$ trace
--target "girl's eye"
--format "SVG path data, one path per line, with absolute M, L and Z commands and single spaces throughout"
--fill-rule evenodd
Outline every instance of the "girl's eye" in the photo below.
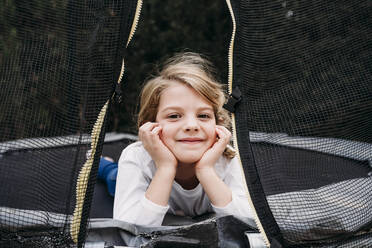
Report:
M 179 114 L 172 114 L 167 116 L 169 117 L 167 118 L 172 119 L 177 119 L 181 117 L 181 115 Z
M 198 118 L 205 119 L 209 119 L 210 117 L 210 115 L 208 114 L 200 114 L 199 113 Z

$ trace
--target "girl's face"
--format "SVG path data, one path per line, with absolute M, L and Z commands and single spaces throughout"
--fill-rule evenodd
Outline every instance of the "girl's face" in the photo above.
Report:
M 197 162 L 208 149 L 213 145 L 216 140 L 216 122 L 212 105 L 209 103 L 193 89 L 180 83 L 175 83 L 174 85 L 164 90 L 161 95 L 156 120 L 162 128 L 160 136 L 164 143 L 175 156 L 179 162 L 186 164 L 191 164 Z

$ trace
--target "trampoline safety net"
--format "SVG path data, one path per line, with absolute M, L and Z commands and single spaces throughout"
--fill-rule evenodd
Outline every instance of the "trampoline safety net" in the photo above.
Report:
M 372 3 L 368 0 L 352 1 L 226 0 L 231 9 L 234 28 L 230 58 L 230 85 L 240 90 L 241 96 L 233 115 L 236 145 L 243 167 L 249 193 L 258 216 L 257 224 L 270 247 L 371 247 L 372 241 L 372 57 Z M 0 247 L 83 247 L 87 230 L 86 226 L 104 133 L 106 111 L 122 71 L 122 59 L 135 24 L 139 6 L 138 2 L 133 0 L 116 1 L 19 0 L 3 2 L 0 8 L 0 85 Z
M 232 0 L 232 17 L 235 22 L 236 32 L 233 40 L 232 67 L 232 89 L 241 91 L 241 100 L 236 104 L 234 113 L 237 145 L 243 166 L 248 188 L 259 219 L 258 223 L 272 247 L 372 247 L 372 58 L 372 2 L 368 0 L 354 1 L 324 1 L 260 0 L 246 1 Z
M 129 37 L 133 30 L 136 11 L 138 7 L 136 0 L 113 1 L 27 0 L 3 1 L 0 7 L 0 131 L 0 247 L 83 247 L 86 234 L 86 226 L 104 133 L 106 112 L 122 71 L 123 57 Z

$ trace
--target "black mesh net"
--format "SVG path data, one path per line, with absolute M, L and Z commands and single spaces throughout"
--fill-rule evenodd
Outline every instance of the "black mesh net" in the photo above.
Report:
M 234 43 L 233 64 L 233 86 L 240 89 L 242 96 L 235 113 L 237 141 L 250 193 L 261 223 L 272 245 L 328 247 L 371 247 L 372 240 L 372 130 L 372 2 L 367 0 L 353 1 L 270 1 L 266 0 L 252 1 L 234 1 L 232 5 L 237 27 Z
M 106 111 L 121 71 L 122 59 L 135 17 L 137 6 L 137 0 L 113 1 L 70 1 L 66 0 L 52 1 L 6 1 L 1 4 L 0 11 L 0 113 L 0 247 L 57 247 L 82 246 L 86 235 L 86 226 L 99 157 L 104 133 Z
M 372 44 L 371 2 L 367 0 L 355 1 L 267 1 L 233 1 L 232 5 L 237 28 L 234 43 L 233 66 L 233 87 L 238 86 L 243 96 L 235 112 L 238 147 L 250 193 L 262 226 L 271 244 L 298 247 L 371 247 L 372 207 L 372 83 Z M 71 247 L 83 245 L 98 160 L 101 152 L 105 123 L 105 112 L 120 74 L 123 56 L 138 5 L 136 1 L 24 1 L 4 1 L 0 8 L 0 143 L 0 247 Z

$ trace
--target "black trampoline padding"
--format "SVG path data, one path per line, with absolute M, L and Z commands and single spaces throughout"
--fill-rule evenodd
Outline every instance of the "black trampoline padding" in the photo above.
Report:
M 113 203 L 114 199 L 108 192 L 106 184 L 101 180 L 97 179 L 94 190 L 90 215 L 90 218 L 113 218 Z M 106 156 L 111 158 L 115 161 L 119 160 L 122 150 L 129 144 L 136 140 L 131 139 L 127 139 L 126 138 L 122 139 L 113 141 L 105 142 L 103 146 L 102 156 Z
M 0 173 L 0 178 L 2 189 L 0 192 L 0 206 L 20 209 L 48 211 L 57 213 L 72 214 L 75 203 L 75 192 L 74 187 L 66 187 L 66 185 L 74 185 L 78 171 L 85 161 L 88 147 L 65 146 L 63 147 L 56 147 L 15 151 L 9 152 L 4 154 L 0 157 L 1 169 L 7 173 Z M 64 169 L 64 164 L 73 164 L 76 163 L 77 170 L 73 173 L 69 170 Z M 53 163 L 50 163 L 50 158 L 53 158 Z
M 259 173 L 263 175 L 271 175 L 259 178 L 264 186 L 265 195 L 269 196 L 275 194 L 318 188 L 327 185 L 350 179 L 361 178 L 367 178 L 372 171 L 372 167 L 370 166 L 368 161 L 362 161 L 309 150 L 293 148 L 265 143 L 252 143 L 252 149 L 255 156 L 255 160 Z
M 98 179 L 95 185 L 90 214 L 90 218 L 112 218 L 113 216 L 113 206 L 114 198 L 108 193 L 106 184 L 102 181 Z
M 66 190 L 65 184 L 75 183 L 72 179 L 76 178 L 78 172 L 86 160 L 86 154 L 90 147 L 87 145 L 78 147 L 73 145 L 63 145 L 65 146 L 47 147 L 36 149 L 31 149 L 24 148 L 20 150 L 14 150 L 6 152 L 0 157 L 0 162 L 2 166 L 2 170 L 6 170 L 8 173 L 0 173 L 0 180 L 3 188 L 0 192 L 0 206 L 18 209 L 33 210 L 38 210 L 56 213 L 65 213 L 72 214 L 75 203 L 75 190 Z M 113 197 L 108 194 L 106 185 L 103 181 L 97 180 L 94 189 L 91 211 L 91 218 L 112 218 L 113 202 Z M 102 156 L 108 156 L 118 161 L 122 150 L 130 143 L 135 141 L 126 137 L 121 139 L 104 142 Z M 63 169 L 63 164 L 77 163 L 77 170 L 73 176 L 69 171 Z M 48 158 L 53 158 L 55 163 L 51 164 L 48 163 Z M 32 191 L 36 189 L 41 190 L 38 194 Z M 79 159 L 75 161 L 75 153 Z M 53 181 L 53 187 L 48 186 Z M 71 199 L 68 203 L 65 199 Z M 40 161 L 46 161 L 41 164 Z

